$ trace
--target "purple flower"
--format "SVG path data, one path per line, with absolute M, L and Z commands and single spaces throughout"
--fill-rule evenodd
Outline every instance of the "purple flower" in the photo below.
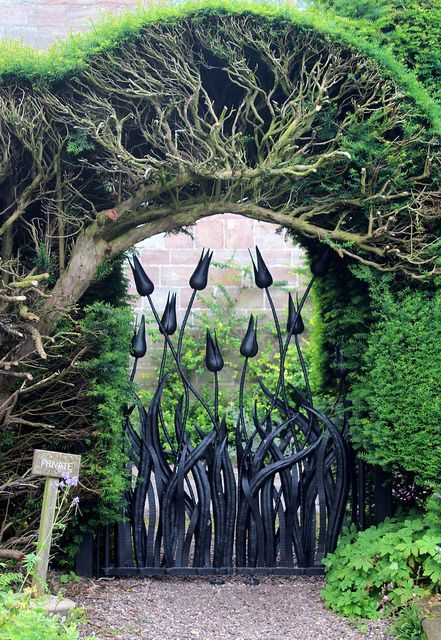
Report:
M 62 480 L 58 483 L 58 487 L 62 488 L 66 486 L 66 482 L 63 480 Z
M 68 484 L 73 487 L 76 487 L 78 484 L 78 477 L 76 476 L 72 476 L 71 478 L 67 480 L 67 484 Z
M 74 497 L 72 501 L 71 506 L 77 506 L 79 503 L 80 502 L 80 498 L 77 496 L 75 497 Z
M 389 600 L 389 596 L 388 595 L 384 595 L 383 598 L 384 601 L 388 601 Z
M 70 478 L 70 474 L 68 472 L 64 471 L 61 476 L 64 481 L 68 481 Z

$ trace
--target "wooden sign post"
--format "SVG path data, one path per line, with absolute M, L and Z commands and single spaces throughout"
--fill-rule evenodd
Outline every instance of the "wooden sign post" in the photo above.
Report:
M 33 585 L 39 594 L 43 594 L 45 589 L 55 515 L 59 481 L 65 473 L 72 477 L 78 477 L 80 469 L 81 456 L 56 452 L 40 450 L 35 450 L 33 459 L 32 474 L 46 476 L 37 547 L 37 553 L 38 559 L 35 567 Z

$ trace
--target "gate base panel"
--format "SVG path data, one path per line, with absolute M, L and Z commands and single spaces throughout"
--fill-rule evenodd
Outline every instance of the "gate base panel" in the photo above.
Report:
M 178 576 L 182 577 L 191 576 L 237 575 L 253 575 L 296 576 L 300 575 L 311 576 L 317 576 L 324 575 L 324 567 L 245 567 L 231 568 L 223 567 L 219 568 L 207 567 L 172 567 L 168 568 L 146 567 L 142 568 L 132 567 L 105 567 L 100 570 L 103 576 L 127 577 L 133 577 Z

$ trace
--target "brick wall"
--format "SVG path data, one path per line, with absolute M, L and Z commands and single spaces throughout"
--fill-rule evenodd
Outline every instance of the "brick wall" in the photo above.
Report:
M 90 28 L 92 20 L 102 13 L 109 12 L 119 12 L 136 7 L 138 0 L 0 0 L 1 19 L 0 24 L 0 37 L 9 37 L 17 39 L 22 39 L 24 43 L 39 48 L 45 48 L 56 39 L 64 37 L 71 31 L 75 32 Z M 157 4 L 150 0 L 144 4 Z
M 303 251 L 282 234 L 278 234 L 276 226 L 228 213 L 202 219 L 195 225 L 192 236 L 182 233 L 166 236 L 162 234 L 146 240 L 137 247 L 139 259 L 155 284 L 154 302 L 162 311 L 169 291 L 177 293 L 177 309 L 183 313 L 192 292 L 188 285 L 189 279 L 199 259 L 202 248 L 211 248 L 214 252 L 212 262 L 221 264 L 210 267 L 208 287 L 194 304 L 195 310 L 204 306 L 204 300 L 213 294 L 222 299 L 222 293 L 218 285 L 223 285 L 229 295 L 237 300 L 237 309 L 245 314 L 268 311 L 268 304 L 262 291 L 255 287 L 250 268 L 251 261 L 248 251 L 258 245 L 277 285 L 272 292 L 276 307 L 283 312 L 287 306 L 287 289 L 294 292 L 302 288 L 300 274 L 303 261 Z M 145 299 L 138 300 L 136 292 L 132 287 L 130 293 L 135 296 L 134 303 L 139 314 L 147 309 Z
M 271 293 L 281 321 L 285 322 L 288 298 L 288 291 L 301 294 L 304 290 L 304 280 L 302 276 L 302 268 L 304 264 L 304 254 L 301 247 L 292 243 L 284 234 L 277 233 L 277 226 L 228 213 L 199 220 L 192 230 L 192 235 L 181 233 L 166 236 L 162 233 L 137 245 L 137 254 L 143 266 L 155 285 L 153 300 L 161 315 L 169 292 L 176 292 L 178 323 L 182 320 L 191 292 L 188 284 L 203 248 L 210 248 L 214 251 L 207 288 L 199 294 L 193 307 L 195 315 L 207 306 L 203 303 L 214 295 L 217 301 L 225 306 L 225 298 L 219 284 L 237 302 L 236 311 L 245 318 L 236 331 L 245 332 L 249 313 L 257 314 L 261 320 L 270 319 L 270 309 L 263 291 L 255 286 L 248 249 L 253 249 L 258 245 L 275 281 Z M 140 362 L 139 375 L 150 371 L 153 376 L 155 368 L 154 361 L 161 349 L 159 343 L 154 346 L 149 338 L 148 356 Z M 133 297 L 133 305 L 138 316 L 145 313 L 147 319 L 152 321 L 152 313 L 146 299 L 138 297 L 130 273 L 128 273 L 131 283 L 130 293 Z

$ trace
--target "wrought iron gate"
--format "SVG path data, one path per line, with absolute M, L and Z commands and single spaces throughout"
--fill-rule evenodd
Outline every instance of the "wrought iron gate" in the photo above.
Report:
M 138 573 L 142 575 L 208 573 L 320 573 L 323 555 L 335 548 L 343 520 L 348 491 L 347 452 L 345 442 L 348 430 L 346 410 L 339 426 L 314 406 L 299 337 L 304 328 L 301 312 L 315 278 L 325 276 L 333 252 L 327 247 L 312 264 L 312 279 L 300 301 L 289 298 L 286 332 L 282 330 L 270 292 L 272 278 L 257 247 L 254 265 L 255 285 L 265 291 L 272 313 L 279 354 L 279 373 L 276 389 L 268 389 L 260 380 L 260 388 L 266 402 L 264 411 L 255 405 L 250 425 L 245 415 L 244 401 L 249 360 L 258 354 L 257 322 L 252 315 L 240 348 L 243 364 L 238 394 L 237 418 L 234 431 L 228 432 L 226 420 L 219 412 L 219 374 L 224 364 L 216 336 L 206 332 L 205 359 L 208 374 L 213 378 L 214 402 L 210 407 L 193 385 L 181 362 L 183 338 L 196 293 L 206 287 L 212 253 L 204 251 L 189 283 L 193 291 L 177 339 L 176 298 L 170 295 L 161 319 L 152 300 L 154 285 L 135 256 L 132 268 L 138 293 L 146 297 L 164 341 L 163 354 L 156 391 L 148 407 L 144 406 L 133 391 L 134 403 L 126 412 L 124 429 L 129 451 L 131 486 L 126 495 L 126 522 L 117 525 L 114 536 L 105 538 L 105 574 L 117 575 Z M 170 359 L 178 370 L 183 392 L 176 402 L 173 424 L 168 423 L 160 402 L 167 382 L 166 364 Z M 285 381 L 288 346 L 292 340 L 295 344 L 298 362 L 304 379 L 304 391 L 288 386 Z M 132 339 L 133 371 L 130 379 L 133 383 L 138 360 L 146 354 L 145 321 L 144 316 Z M 203 406 L 209 429 L 194 424 L 198 437 L 196 443 L 188 436 L 190 399 Z M 336 374 L 344 388 L 345 370 L 343 356 L 338 353 Z

